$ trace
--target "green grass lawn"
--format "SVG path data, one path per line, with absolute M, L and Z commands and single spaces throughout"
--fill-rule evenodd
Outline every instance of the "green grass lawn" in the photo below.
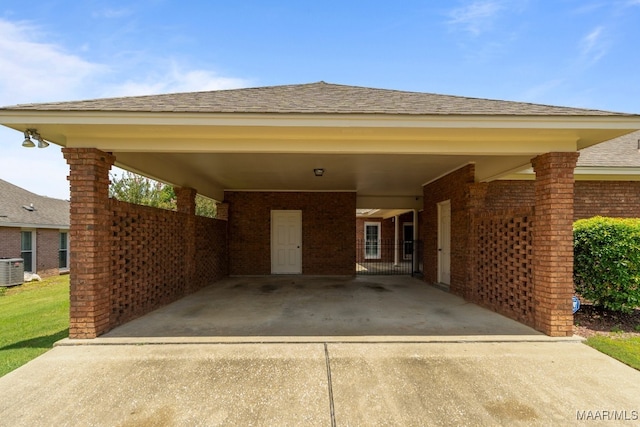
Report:
M 593 336 L 587 339 L 586 344 L 640 371 L 640 337 L 629 337 L 629 338 L 601 336 Z
M 39 282 L 26 283 L 19 286 L 0 290 L 0 377 L 24 364 L 52 348 L 53 343 L 68 336 L 69 320 L 69 275 L 51 277 Z

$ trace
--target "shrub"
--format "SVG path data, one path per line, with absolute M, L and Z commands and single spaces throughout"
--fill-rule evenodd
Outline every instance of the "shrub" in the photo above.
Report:
M 597 306 L 601 306 L 609 310 L 627 313 L 640 305 L 640 219 L 623 219 L 598 217 L 576 221 L 574 225 L 574 280 L 577 292 L 586 299 L 591 301 Z

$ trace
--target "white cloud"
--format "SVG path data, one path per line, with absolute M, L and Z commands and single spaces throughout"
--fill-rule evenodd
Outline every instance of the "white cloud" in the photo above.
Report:
M 53 144 L 46 149 L 30 148 L 24 148 L 20 145 L 23 139 L 23 134 L 0 126 L 0 148 L 2 152 L 0 159 L 0 178 L 37 194 L 60 199 L 69 199 L 69 185 L 67 180 L 68 168 L 59 147 Z
M 108 70 L 105 66 L 87 61 L 77 56 L 68 53 L 58 46 L 36 40 L 40 34 L 38 27 L 26 22 L 14 23 L 0 19 L 0 104 L 5 105 L 17 103 L 70 99 L 79 95 L 84 84 L 91 78 Z
M 146 95 L 166 93 L 218 90 L 245 87 L 250 86 L 250 81 L 244 79 L 220 76 L 214 72 L 206 70 L 185 70 L 180 67 L 176 63 L 172 63 L 169 70 L 160 74 L 156 74 L 145 77 L 140 80 L 131 80 L 121 84 L 116 85 L 107 89 L 105 96 L 127 96 Z
M 62 46 L 46 41 L 47 35 L 37 26 L 28 22 L 11 22 L 0 18 L 0 107 L 21 103 L 58 101 L 94 98 L 100 96 L 122 96 L 171 92 L 225 89 L 247 86 L 249 82 L 243 79 L 222 76 L 210 70 L 194 69 L 168 62 L 164 59 L 148 58 L 145 68 L 121 67 L 114 54 L 114 65 L 94 63 L 80 56 L 70 53 Z M 68 198 L 69 188 L 67 180 L 68 168 L 59 148 L 53 144 L 47 149 L 26 149 L 21 147 L 22 133 L 0 126 L 0 179 L 6 180 L 38 194 L 59 198 Z M 118 81 L 119 76 L 130 76 L 139 74 L 141 78 L 133 79 L 121 84 L 104 82 Z M 90 48 L 85 45 L 82 52 L 87 52 Z
M 458 8 L 451 11 L 449 23 L 457 26 L 461 26 L 464 30 L 469 32 L 474 35 L 478 35 L 488 29 L 492 24 L 495 17 L 503 8 L 502 2 L 493 0 L 476 1 L 463 7 Z
M 553 79 L 548 81 L 543 82 L 535 86 L 529 88 L 525 91 L 520 99 L 527 102 L 540 102 L 540 100 L 547 99 L 549 98 L 551 94 L 558 90 L 558 88 L 565 84 L 565 81 L 562 79 Z
M 603 26 L 598 26 L 585 36 L 582 39 L 580 43 L 581 47 L 581 52 L 583 59 L 592 64 L 599 60 L 607 53 L 608 47 L 605 36 L 605 31 Z
M 108 9 L 103 9 L 95 11 L 92 15 L 95 17 L 112 19 L 115 18 L 119 18 L 128 16 L 132 15 L 133 11 L 131 9 L 125 8 L 113 9 L 115 8 L 106 8 Z

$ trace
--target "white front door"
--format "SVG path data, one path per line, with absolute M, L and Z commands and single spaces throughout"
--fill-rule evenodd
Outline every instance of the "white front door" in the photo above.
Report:
M 301 259 L 302 211 L 296 210 L 275 210 L 271 212 L 271 270 L 272 274 L 301 274 L 302 270 Z
M 450 283 L 450 272 L 451 222 L 451 209 L 450 200 L 438 203 L 438 282 L 449 285 Z

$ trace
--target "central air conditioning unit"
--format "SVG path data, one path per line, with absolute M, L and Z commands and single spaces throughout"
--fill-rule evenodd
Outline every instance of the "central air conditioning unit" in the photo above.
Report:
M 0 258 L 0 286 L 13 286 L 22 284 L 24 281 L 24 262 L 22 258 Z

